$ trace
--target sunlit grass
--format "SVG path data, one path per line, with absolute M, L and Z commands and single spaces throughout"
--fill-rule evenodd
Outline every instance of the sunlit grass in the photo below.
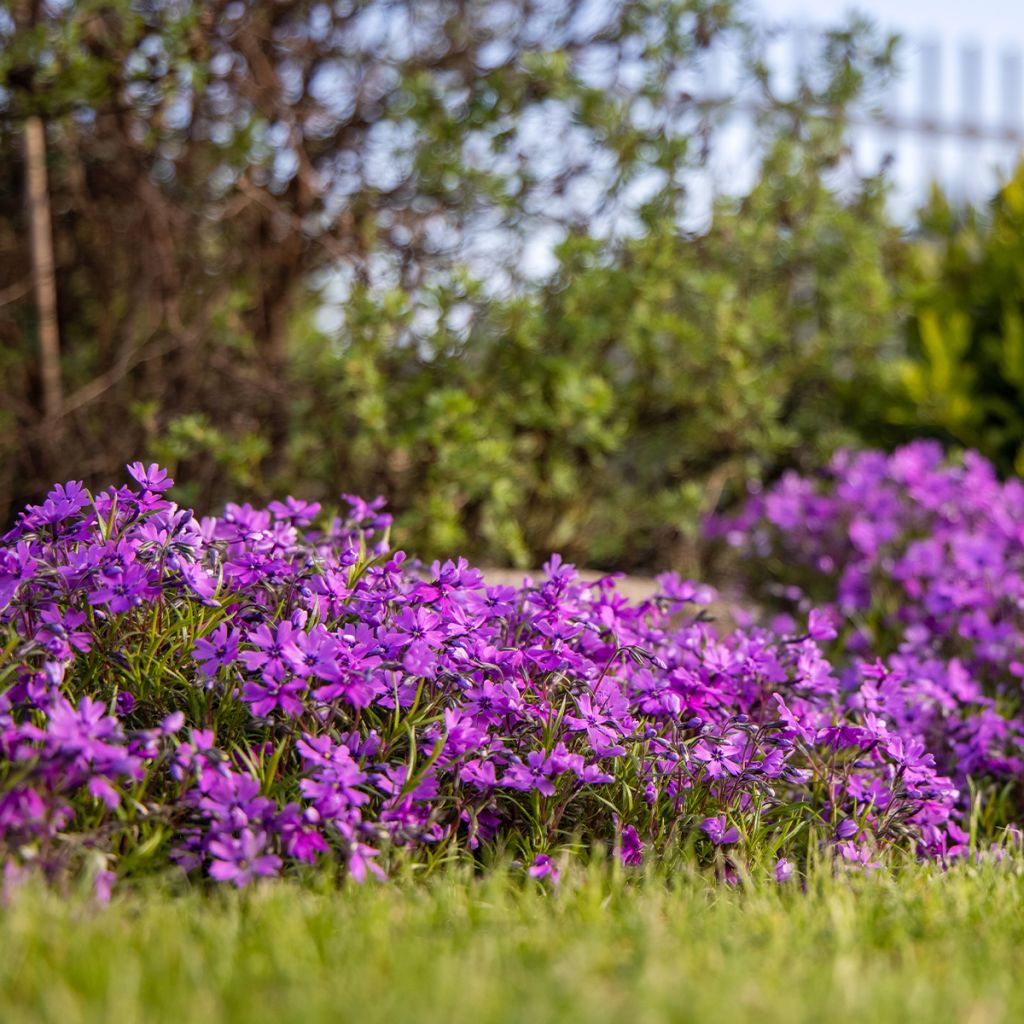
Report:
M 557 891 L 496 873 L 482 880 L 448 874 L 420 882 L 323 891 L 275 882 L 246 892 L 170 893 L 149 882 L 142 890 L 119 894 L 107 908 L 33 888 L 19 892 L 0 916 L 0 1021 L 17 1022 L 254 1021 L 522 1022 L 751 1021 L 1014 1022 L 1024 1017 L 1024 869 L 1018 862 L 941 871 L 929 866 L 836 879 L 823 874 L 808 884 L 725 886 L 695 876 L 628 878 L 597 868 L 568 871 Z

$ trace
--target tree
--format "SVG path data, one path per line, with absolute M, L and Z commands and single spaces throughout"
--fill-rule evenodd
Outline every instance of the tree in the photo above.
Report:
M 212 501 L 226 461 L 235 460 L 236 480 L 267 478 L 285 459 L 291 402 L 289 328 L 323 274 L 343 274 L 358 286 L 430 287 L 467 263 L 507 286 L 516 281 L 523 244 L 538 232 L 598 221 L 613 223 L 628 209 L 630 188 L 650 174 L 659 175 L 663 194 L 679 196 L 702 114 L 679 77 L 714 40 L 737 25 L 731 0 L 616 0 L 599 6 L 575 0 L 307 0 L 285 3 L 268 0 L 48 0 L 37 0 L 29 19 L 0 14 L 0 286 L 8 301 L 0 309 L 7 387 L 0 411 L 4 421 L 2 507 L 39 492 L 53 476 L 103 476 L 177 423 L 222 457 L 192 466 Z M 27 265 L 21 140 L 45 123 L 66 393 L 60 407 L 65 444 L 55 453 L 39 443 L 40 390 L 52 394 L 52 374 L 29 343 L 41 326 L 19 284 Z

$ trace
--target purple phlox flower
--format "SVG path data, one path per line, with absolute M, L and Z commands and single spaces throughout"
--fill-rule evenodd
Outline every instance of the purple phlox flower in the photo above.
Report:
M 402 657 L 402 666 L 410 676 L 430 678 L 435 674 L 438 663 L 438 656 L 424 639 L 416 639 L 409 644 Z
M 547 562 L 543 563 L 542 569 L 549 582 L 565 585 L 576 580 L 576 566 L 569 563 L 564 563 L 560 554 L 554 552 Z
M 744 759 L 744 740 L 731 740 L 721 743 L 700 739 L 690 749 L 691 757 L 704 764 L 706 773 L 711 778 L 720 778 L 724 776 L 737 776 L 742 772 Z
M 904 774 L 904 778 L 908 783 L 924 781 L 933 777 L 935 773 L 935 760 L 934 755 L 926 751 L 923 741 L 917 737 L 890 734 L 887 738 L 886 751 Z
M 736 843 L 740 837 L 738 830 L 734 826 L 729 826 L 725 815 L 704 818 L 700 827 L 714 845 L 718 846 Z
M 548 878 L 553 885 L 558 885 L 560 880 L 560 871 L 558 867 L 548 854 L 538 854 L 528 869 L 528 875 L 534 878 L 541 879 Z
M 159 724 L 158 731 L 161 735 L 166 737 L 175 734 L 183 728 L 185 724 L 185 713 L 178 711 L 170 714 L 164 717 Z
M 784 857 L 780 857 L 777 861 L 774 867 L 774 876 L 776 881 L 781 884 L 789 880 L 792 876 L 794 872 L 794 865 Z
M 837 688 L 837 682 L 832 672 L 832 667 L 813 641 L 806 641 L 796 646 L 798 652 L 795 680 L 796 687 L 802 691 L 825 695 L 834 693 Z
M 564 721 L 572 731 L 586 731 L 592 747 L 599 756 L 621 755 L 625 753 L 625 748 L 617 744 L 616 721 L 603 707 L 598 705 L 589 694 L 584 693 L 576 699 L 576 715 L 566 715 Z
M 81 481 L 72 480 L 62 484 L 57 484 L 48 494 L 41 506 L 28 506 L 26 512 L 29 519 L 41 525 L 56 525 L 76 515 L 90 505 L 90 494 Z
M 671 602 L 668 607 L 669 614 L 675 614 L 684 609 L 687 604 L 693 604 L 699 606 L 705 606 L 714 602 L 717 596 L 713 588 L 687 580 L 683 580 L 674 572 L 660 574 L 656 578 L 660 596 Z
M 471 685 L 464 693 L 464 706 L 467 714 L 488 724 L 496 724 L 503 716 L 517 712 L 520 702 L 518 691 L 510 684 L 502 682 L 494 683 L 486 679 L 478 685 Z
M 867 844 L 858 844 L 853 841 L 838 843 L 836 848 L 844 861 L 853 866 L 859 867 L 869 871 L 881 868 L 881 863 L 875 858 L 875 854 Z
M 456 563 L 450 560 L 443 563 L 436 561 L 432 562 L 431 570 L 433 577 L 432 581 L 418 583 L 412 591 L 413 600 L 438 602 L 439 606 L 446 610 L 452 608 L 453 595 L 458 591 L 469 590 L 482 587 L 484 583 L 483 576 L 479 570 L 472 568 L 464 558 L 459 558 Z
M 474 751 L 485 745 L 490 740 L 487 730 L 474 721 L 472 717 L 457 709 L 449 708 L 444 711 L 445 728 L 447 733 L 445 740 L 445 755 L 452 757 L 458 757 L 470 751 Z
M 101 570 L 97 586 L 89 595 L 89 602 L 93 605 L 107 605 L 110 611 L 116 614 L 123 613 L 142 604 L 145 598 L 153 596 L 154 590 L 149 586 L 147 572 L 143 567 L 134 562 L 121 567 L 112 565 Z
M 307 688 L 307 681 L 290 676 L 286 671 L 278 668 L 274 665 L 268 665 L 263 671 L 259 682 L 251 681 L 245 683 L 242 690 L 242 695 L 254 715 L 261 718 L 268 717 L 273 711 L 278 710 L 287 717 L 299 717 L 305 709 L 302 698 Z
M 288 495 L 284 502 L 273 501 L 268 505 L 269 510 L 276 518 L 290 523 L 295 526 L 304 527 L 309 526 L 322 509 L 318 502 L 308 502 Z
M 101 905 L 105 905 L 109 903 L 111 898 L 113 886 L 117 879 L 116 873 L 105 869 L 97 870 L 93 877 L 94 897 L 97 903 Z
M 129 475 L 145 490 L 160 493 L 172 487 L 174 482 L 168 475 L 166 471 L 155 463 L 151 463 L 147 468 L 140 460 L 126 466 Z
M 310 801 L 323 818 L 348 820 L 352 809 L 365 805 L 369 800 L 369 795 L 359 788 L 367 783 L 369 776 L 352 757 L 345 744 L 335 744 L 327 737 L 317 737 L 305 736 L 298 744 L 299 754 L 310 768 L 309 775 L 300 782 L 300 791 L 305 798 Z
M 509 765 L 501 781 L 502 786 L 522 791 L 536 790 L 547 797 L 555 794 L 555 786 L 549 777 L 554 768 L 549 757 L 542 751 L 532 751 L 527 755 L 526 762 L 517 761 Z
M 212 858 L 209 869 L 210 876 L 220 881 L 229 881 L 241 888 L 259 877 L 270 877 L 278 874 L 282 865 L 281 857 L 265 852 L 268 837 L 264 832 L 256 833 L 248 829 L 242 829 L 238 835 L 214 839 L 209 844 L 209 851 Z
M 33 579 L 37 564 L 27 543 L 20 543 L 6 550 L 0 549 L 0 611 L 7 607 L 16 595 L 21 585 Z
M 643 853 L 644 847 L 634 826 L 627 824 L 622 830 L 620 839 L 621 843 L 619 854 L 623 865 L 640 865 L 643 861 Z
M 813 641 L 822 642 L 834 639 L 838 636 L 833 614 L 829 610 L 816 608 L 809 611 L 808 622 L 808 634 Z
M 33 638 L 45 647 L 54 657 L 69 660 L 73 657 L 75 652 L 88 652 L 92 645 L 92 634 L 82 627 L 88 624 L 86 613 L 73 609 L 61 610 L 57 605 L 50 605 L 39 612 L 39 626 Z M 4 604 L 0 595 L 0 607 Z
M 381 644 L 394 651 L 401 651 L 417 640 L 426 646 L 439 647 L 444 641 L 445 635 L 440 614 L 423 607 L 405 607 L 396 614 L 389 629 L 380 637 Z
M 858 824 L 851 819 L 844 819 L 838 823 L 835 830 L 835 834 L 838 839 L 843 840 L 849 839 L 857 834 L 860 830 Z
M 260 795 L 260 783 L 248 774 L 239 773 L 222 766 L 213 767 L 201 765 L 197 789 L 191 799 L 201 811 L 228 831 L 232 831 L 253 826 L 264 828 L 271 824 L 275 808 L 274 801 Z
M 807 743 L 813 742 L 816 735 L 816 730 L 803 711 L 806 703 L 802 700 L 797 700 L 793 702 L 795 710 L 788 705 L 781 694 L 774 693 L 771 698 L 775 704 L 779 719 L 786 728 L 786 733 L 793 738 L 797 738 Z
M 471 615 L 486 617 L 492 619 L 503 619 L 514 614 L 518 592 L 514 587 L 506 586 L 495 586 L 486 588 L 482 593 L 478 590 L 471 590 L 466 592 L 464 600 L 466 609 Z
M 282 849 L 288 856 L 307 864 L 314 864 L 318 854 L 327 853 L 330 847 L 318 829 L 321 818 L 317 810 L 312 807 L 302 808 L 294 802 L 285 806 L 277 816 L 276 827 L 281 839 Z
M 218 607 L 218 602 L 213 598 L 220 584 L 220 580 L 218 576 L 204 569 L 201 565 L 184 562 L 178 567 L 179 574 L 185 586 L 197 596 L 206 607 Z
M 311 676 L 327 681 L 337 679 L 339 674 L 337 659 L 339 645 L 322 624 L 317 624 L 307 633 L 300 630 L 293 633 L 291 639 L 282 645 L 282 654 L 295 674 L 302 677 Z
M 312 599 L 325 615 L 333 618 L 341 614 L 348 600 L 352 597 L 353 591 L 349 586 L 349 571 L 327 566 L 322 573 L 310 580 L 308 585 L 313 596 Z
M 293 641 L 296 629 L 290 621 L 286 620 L 278 623 L 275 629 L 262 623 L 249 633 L 245 640 L 257 649 L 240 652 L 239 658 L 249 671 L 259 671 L 271 667 L 284 671 L 289 670 L 291 666 L 284 653 L 284 648 Z
M 385 881 L 387 877 L 383 868 L 373 859 L 379 855 L 379 850 L 357 840 L 352 840 L 349 845 L 347 862 L 350 873 L 355 881 L 360 884 L 365 882 L 368 870 L 380 881 Z
M 461 765 L 458 770 L 460 781 L 479 790 L 488 790 L 498 786 L 494 761 L 475 758 L 467 761 Z
M 36 737 L 45 741 L 47 746 L 54 754 L 75 755 L 90 763 L 123 763 L 127 766 L 132 763 L 126 752 L 120 745 L 124 738 L 117 718 L 109 714 L 106 705 L 84 696 L 76 707 L 62 697 L 57 697 L 49 709 L 45 729 L 31 729 Z
M 121 804 L 121 795 L 106 777 L 99 775 L 94 775 L 87 781 L 87 789 L 93 797 L 101 801 L 110 809 L 115 809 Z
M 199 663 L 201 672 L 209 678 L 215 677 L 220 670 L 230 667 L 239 658 L 240 631 L 222 623 L 207 636 L 198 640 L 192 650 L 193 658 Z

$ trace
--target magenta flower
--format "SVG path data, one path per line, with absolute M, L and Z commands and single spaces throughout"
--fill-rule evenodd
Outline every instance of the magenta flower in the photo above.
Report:
M 822 642 L 835 639 L 838 634 L 831 614 L 827 610 L 813 609 L 809 612 L 808 623 L 808 635 L 817 642 Z
M 528 876 L 539 879 L 548 878 L 553 885 L 558 885 L 560 880 L 560 870 L 548 854 L 538 854 L 528 869 Z
M 249 705 L 253 714 L 259 717 L 268 717 L 275 709 L 290 717 L 299 717 L 305 709 L 302 697 L 307 688 L 306 681 L 267 669 L 263 674 L 259 682 L 246 682 L 241 695 Z
M 121 567 L 112 567 L 101 572 L 98 585 L 89 595 L 89 602 L 93 605 L 107 605 L 112 613 L 124 613 L 134 607 L 142 605 L 145 597 L 149 596 L 149 590 L 146 570 L 137 564 L 132 563 Z
M 700 827 L 715 846 L 737 843 L 740 837 L 738 830 L 734 827 L 728 825 L 726 817 L 722 816 L 708 817 L 703 820 Z
M 743 770 L 742 761 L 742 750 L 737 748 L 734 744 L 714 744 L 702 739 L 693 745 L 690 752 L 694 759 L 704 764 L 709 778 L 720 778 L 724 776 L 736 776 Z
M 174 481 L 168 476 L 167 472 L 160 467 L 156 463 L 152 463 L 146 468 L 142 462 L 137 461 L 126 467 L 129 474 L 143 489 L 153 492 L 162 492 L 173 486 Z
M 627 825 L 622 829 L 621 838 L 620 857 L 623 865 L 642 865 L 644 847 L 635 828 L 631 825 Z
M 237 837 L 231 836 L 212 840 L 208 846 L 212 858 L 209 869 L 210 876 L 220 881 L 229 881 L 241 888 L 259 877 L 270 877 L 278 874 L 282 865 L 281 857 L 266 853 L 267 837 L 265 833 L 255 833 L 248 829 L 242 829 Z
M 193 658 L 200 663 L 201 672 L 209 678 L 215 677 L 219 671 L 232 665 L 238 659 L 239 653 L 240 632 L 236 629 L 231 628 L 222 623 L 209 635 L 197 641 L 192 650 Z
M 525 764 L 520 761 L 510 765 L 501 781 L 502 786 L 523 791 L 534 789 L 546 796 L 553 796 L 556 790 L 549 776 L 554 768 L 550 758 L 542 751 L 531 751 L 527 756 Z

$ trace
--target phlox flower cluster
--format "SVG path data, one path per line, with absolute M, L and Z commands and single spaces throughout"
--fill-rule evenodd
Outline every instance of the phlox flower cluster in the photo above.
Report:
M 174 869 L 234 885 L 330 865 L 359 882 L 413 861 L 425 867 L 464 857 L 481 864 L 513 857 L 535 877 L 557 880 L 562 854 L 600 844 L 631 866 L 687 854 L 727 869 L 766 854 L 782 880 L 813 851 L 854 866 L 873 865 L 889 847 L 928 857 L 955 855 L 965 837 L 955 824 L 958 791 L 899 712 L 866 686 L 857 700 L 821 649 L 834 631 L 822 612 L 782 632 L 754 627 L 718 634 L 703 608 L 711 592 L 667 574 L 656 597 L 637 605 L 624 599 L 611 578 L 588 584 L 556 556 L 522 587 L 492 586 L 462 559 L 422 567 L 388 546 L 389 520 L 380 503 L 347 497 L 343 516 L 291 498 L 263 509 L 230 504 L 220 517 L 198 518 L 166 497 L 171 481 L 159 467 L 133 464 L 130 483 L 92 494 L 76 481 L 55 487 L 42 504 L 26 508 L 0 545 L 0 855 L 9 874 L 31 866 L 54 876 L 101 862 L 104 889 L 115 875 Z
M 838 453 L 824 472 L 810 478 L 790 473 L 766 491 L 753 495 L 739 516 L 714 527 L 745 554 L 747 567 L 775 581 L 764 593 L 803 611 L 813 607 L 842 626 L 830 650 L 839 665 L 844 707 L 882 715 L 911 743 L 923 744 L 966 793 L 968 778 L 975 786 L 1002 789 L 1021 778 L 1024 716 L 1024 484 L 1018 479 L 999 481 L 991 464 L 974 452 L 949 462 L 936 442 L 916 442 L 888 455 L 873 451 Z

